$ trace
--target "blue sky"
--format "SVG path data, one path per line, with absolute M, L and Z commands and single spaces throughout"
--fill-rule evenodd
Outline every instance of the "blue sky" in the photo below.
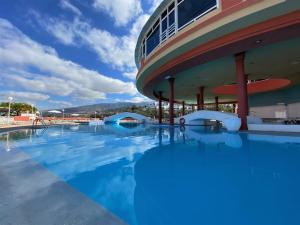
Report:
M 0 10 L 0 101 L 5 101 L 10 95 L 18 102 L 27 102 L 36 105 L 40 108 L 60 108 L 104 102 L 114 102 L 123 101 L 138 102 L 148 100 L 137 92 L 135 85 L 135 76 L 137 72 L 134 61 L 134 51 L 137 38 L 142 27 L 161 0 L 17 0 L 0 0 L 1 5 Z

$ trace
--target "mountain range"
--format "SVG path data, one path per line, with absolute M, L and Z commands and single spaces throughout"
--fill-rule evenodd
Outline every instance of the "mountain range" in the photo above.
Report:
M 153 103 L 153 102 L 130 103 L 131 102 L 119 102 L 115 103 L 102 103 L 90 105 L 80 106 L 76 107 L 64 108 L 64 112 L 68 114 L 92 114 L 96 112 L 106 112 L 112 110 L 123 109 L 128 108 L 133 106 L 142 107 L 149 107 L 154 104 Z M 63 109 L 50 109 L 43 111 L 46 112 L 50 110 L 57 110 L 61 111 Z

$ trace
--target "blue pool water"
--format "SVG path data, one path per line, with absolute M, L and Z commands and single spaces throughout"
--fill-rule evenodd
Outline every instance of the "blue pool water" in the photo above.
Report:
M 168 127 L 146 126 L 130 126 L 111 125 L 98 127 L 78 126 L 52 127 L 46 130 L 22 130 L 1 135 L 0 149 L 12 151 L 22 151 L 74 188 L 111 212 L 126 223 L 132 225 L 196 225 L 200 224 L 257 225 L 276 224 L 285 225 L 300 224 L 300 136 L 269 135 L 241 133 L 229 133 L 209 127 L 188 127 L 184 129 Z

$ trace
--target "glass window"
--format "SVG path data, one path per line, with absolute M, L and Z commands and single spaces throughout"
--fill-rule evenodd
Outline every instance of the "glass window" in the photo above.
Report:
M 169 17 L 169 26 L 170 26 L 175 23 L 175 11 L 173 11 L 169 14 L 168 19 Z
M 174 9 L 175 5 L 175 2 L 173 2 L 168 8 L 169 13 L 172 9 Z
M 153 28 L 155 29 L 158 24 L 159 24 L 160 20 L 159 19 L 154 23 Z
M 160 41 L 160 26 L 158 26 L 149 37 L 147 40 L 147 55 L 148 55 L 159 45 Z
M 164 32 L 167 28 L 168 26 L 167 22 L 167 18 L 166 18 L 162 20 L 162 32 Z
M 178 12 L 178 24 L 175 25 L 176 20 L 175 19 L 175 0 L 162 12 L 160 16 L 155 22 L 151 28 L 146 35 L 146 39 L 143 40 L 143 44 L 141 50 L 144 56 L 148 55 L 162 42 L 168 39 L 168 38 L 176 33 L 176 28 L 181 28 L 185 26 L 191 22 L 195 19 L 200 17 L 203 14 L 207 12 L 216 8 L 217 6 L 217 0 L 177 0 Z
M 212 8 L 217 6 L 217 0 L 183 0 L 178 6 L 178 27 L 180 28 L 188 23 L 206 11 Z
M 142 49 L 143 57 L 145 54 L 145 45 L 143 44 Z
M 167 10 L 165 10 L 162 14 L 161 18 L 162 17 L 163 18 L 167 16 Z
M 152 27 L 148 32 L 146 36 L 147 38 L 151 35 L 152 31 Z

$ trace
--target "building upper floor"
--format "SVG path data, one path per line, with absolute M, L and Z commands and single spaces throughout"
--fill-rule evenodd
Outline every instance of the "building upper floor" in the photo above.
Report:
M 291 6 L 295 4 L 298 5 L 296 0 L 164 0 L 153 13 L 143 28 L 139 36 L 135 51 L 135 59 L 137 67 L 140 68 L 144 65 L 159 48 L 166 45 L 171 39 L 176 39 L 179 34 L 187 33 L 188 36 L 192 34 L 191 28 L 192 28 L 197 24 L 205 22 L 208 24 L 220 20 L 229 15 L 248 8 L 248 12 L 242 12 L 246 16 L 251 13 L 255 14 L 256 12 L 282 4 L 283 5 Z M 227 22 L 222 21 L 219 23 L 226 25 Z M 277 12 L 274 12 L 274 16 L 277 16 Z
M 139 38 L 138 44 L 136 48 L 136 63 L 139 68 L 141 65 L 141 60 L 145 60 L 155 49 L 185 27 L 197 20 L 203 16 L 220 7 L 220 0 L 164 0 L 161 4 L 156 10 L 151 17 L 145 26 Z
M 175 0 L 171 1 L 169 0 L 165 0 L 158 8 L 155 12 L 152 17 L 147 24 L 143 30 L 147 32 L 142 32 L 143 36 L 140 37 L 141 43 L 137 48 L 138 53 L 137 57 L 138 65 L 140 64 L 140 60 L 145 58 L 149 55 L 159 46 L 185 27 L 197 20 L 206 14 L 220 7 L 220 0 Z M 154 21 L 153 24 L 150 25 L 151 21 Z
M 298 61 L 298 54 L 294 45 L 299 42 L 294 39 L 299 37 L 300 15 L 300 1 L 290 0 L 170 0 L 164 0 L 151 16 L 143 28 L 137 42 L 135 56 L 138 72 L 136 80 L 136 86 L 140 93 L 155 100 L 158 92 L 163 92 L 164 97 L 167 97 L 168 85 L 167 78 L 171 76 L 175 78 L 176 99 L 184 101 L 192 101 L 200 85 L 205 87 L 205 97 L 213 99 L 214 94 L 213 88 L 235 82 L 234 55 L 241 52 L 247 52 L 245 66 L 253 81 L 272 76 L 279 78 L 288 77 L 287 73 L 293 73 L 288 68 L 289 62 L 279 67 L 278 65 L 285 62 L 280 59 L 285 51 L 290 61 Z M 275 63 L 276 67 L 270 67 L 260 66 L 265 58 L 269 64 Z M 294 76 L 290 75 L 289 80 L 294 84 Z M 274 59 L 278 55 L 280 64 Z M 295 52 L 292 59 L 291 51 Z

